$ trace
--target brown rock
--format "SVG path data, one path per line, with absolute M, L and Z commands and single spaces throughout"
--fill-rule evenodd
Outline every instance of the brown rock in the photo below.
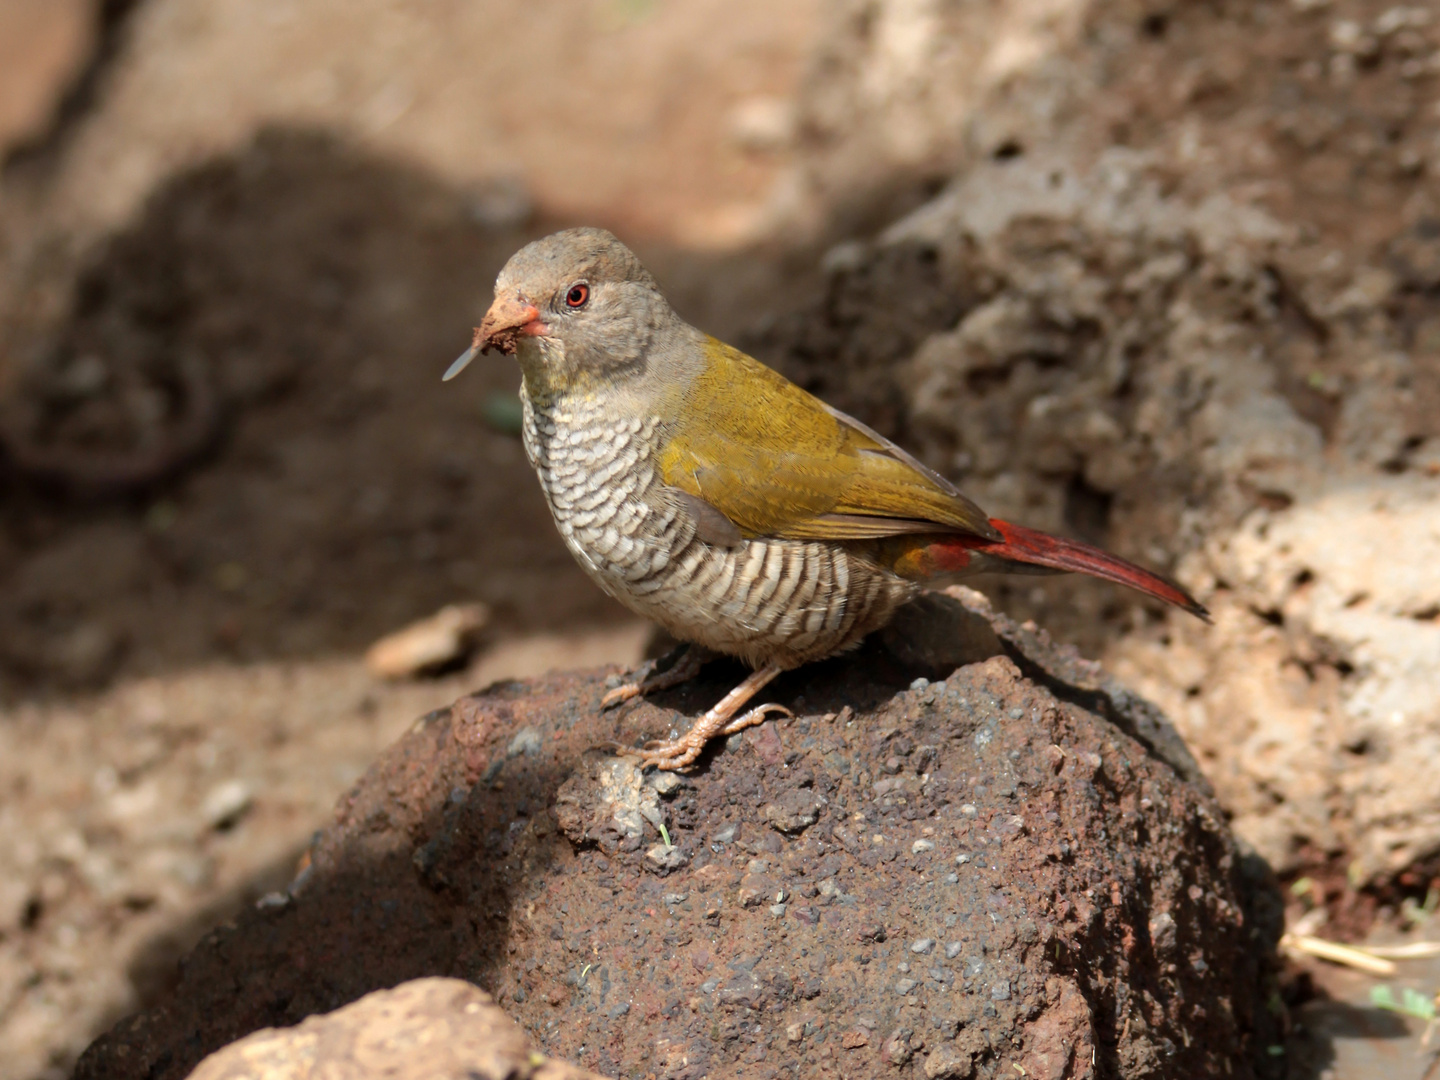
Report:
M 706 752 L 694 776 L 657 779 L 594 747 L 658 737 L 719 697 L 737 671 L 716 663 L 696 682 L 617 711 L 600 711 L 605 672 L 500 685 L 425 718 L 344 798 L 287 905 L 270 904 L 209 937 L 186 960 L 174 998 L 118 1026 L 86 1051 L 75 1080 L 177 1080 L 205 1053 L 258 1028 L 291 1024 L 407 978 L 451 974 L 483 985 L 545 1052 L 606 1074 L 722 1079 L 766 1068 L 807 1072 L 807 1056 L 841 1053 L 872 1075 L 919 1048 L 926 1076 L 967 1076 L 1029 1061 L 1037 1075 L 1257 1075 L 1266 1059 L 1273 894 L 1248 875 L 1221 814 L 1164 717 L 1088 664 L 996 616 L 963 590 L 957 599 L 931 596 L 919 610 L 987 628 L 992 648 L 926 668 L 872 640 L 860 653 L 784 676 L 775 691 L 798 715 L 771 728 L 762 743 L 736 738 Z M 798 834 L 777 833 L 765 808 L 811 805 L 817 820 Z M 660 820 L 679 856 L 661 877 L 651 863 Z M 507 753 L 518 732 L 529 730 L 535 752 Z M 902 776 L 915 782 L 879 791 L 874 780 Z
M 474 648 L 479 634 L 489 620 L 489 608 L 484 604 L 470 603 L 447 606 L 427 617 L 386 636 L 373 644 L 365 654 L 366 668 L 379 679 L 403 679 L 441 670 L 465 660 Z
M 190 1080 L 307 1080 L 322 1076 L 329 1080 L 365 1080 L 381 1076 L 398 1080 L 600 1080 L 596 1074 L 545 1058 L 532 1049 L 523 1032 L 478 988 L 459 980 L 429 977 L 370 994 L 334 1012 L 309 1018 L 293 1029 L 263 1029 L 209 1056 L 190 1075 Z

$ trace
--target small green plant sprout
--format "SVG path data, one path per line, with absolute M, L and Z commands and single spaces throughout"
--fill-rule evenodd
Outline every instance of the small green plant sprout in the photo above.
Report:
M 1424 1021 L 1433 1021 L 1436 1017 L 1436 1000 L 1410 987 L 1400 988 L 1398 999 L 1394 990 L 1389 985 L 1383 984 L 1372 987 L 1370 991 L 1371 1004 L 1376 1007 Z
M 1371 989 L 1371 1003 L 1377 1007 L 1427 1022 L 1421 1041 L 1421 1046 L 1428 1049 L 1440 1019 L 1436 1012 L 1440 1009 L 1440 992 L 1428 997 L 1424 994 L 1411 988 L 1402 988 L 1398 1001 L 1389 985 L 1379 985 Z M 1440 1062 L 1438 1055 L 1426 1070 L 1424 1076 L 1428 1080 Z

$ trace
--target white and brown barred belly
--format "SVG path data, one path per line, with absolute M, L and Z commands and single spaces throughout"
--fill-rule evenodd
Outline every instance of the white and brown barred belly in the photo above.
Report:
M 764 539 L 742 540 L 728 548 L 699 539 L 695 517 L 662 481 L 654 464 L 659 418 L 616 421 L 596 404 L 561 398 L 538 406 L 524 393 L 524 443 L 561 536 L 582 567 L 601 588 L 631 610 L 660 624 L 674 636 L 741 659 L 757 668 L 771 663 L 787 669 L 846 650 L 888 621 L 896 608 L 916 593 L 916 586 L 881 568 L 850 547 L 817 542 Z

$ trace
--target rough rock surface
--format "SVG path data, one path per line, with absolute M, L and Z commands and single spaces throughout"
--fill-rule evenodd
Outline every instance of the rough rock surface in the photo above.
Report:
M 349 793 L 291 889 L 209 936 L 186 962 L 174 998 L 106 1034 L 81 1058 L 76 1080 L 181 1077 L 206 1053 L 260 1027 L 290 1024 L 406 978 L 448 974 L 484 985 L 546 1052 L 609 1075 L 673 1077 L 893 1075 L 930 1077 L 1256 1075 L 1273 1040 L 1266 1004 L 1278 905 L 1238 851 L 1196 767 L 1162 716 L 1070 651 L 991 613 L 978 594 L 956 589 L 958 598 L 926 597 L 855 656 L 806 668 L 775 684 L 797 718 L 761 726 L 706 754 L 696 776 L 644 775 L 603 747 L 663 735 L 722 692 L 735 670 L 714 664 L 696 684 L 602 715 L 603 673 L 498 685 L 425 718 Z
M 191 1080 L 371 1080 L 381 1076 L 395 1080 L 601 1080 L 594 1074 L 545 1058 L 531 1050 L 525 1036 L 483 991 L 458 979 L 417 979 L 390 990 L 377 991 L 333 1013 L 308 1019 L 295 1028 L 261 1030 L 209 1056 L 191 1075 Z
M 1091 538 L 1144 562 L 1170 564 L 1216 613 L 1215 628 L 1155 617 L 1112 588 L 1087 582 L 1000 584 L 996 601 L 1097 652 L 1125 681 L 1158 700 L 1198 752 L 1240 834 L 1286 874 L 1343 864 L 1352 882 L 1419 887 L 1440 858 L 1440 576 L 1433 571 L 1440 521 L 1440 116 L 1434 101 L 1440 30 L 1432 9 L 1373 0 L 1205 5 L 977 3 L 848 0 L 806 101 L 819 188 L 847 188 L 867 161 L 886 160 L 955 179 L 944 193 L 869 244 L 845 244 L 831 252 L 832 284 L 823 300 L 756 341 L 757 351 L 887 434 L 901 439 L 993 513 Z

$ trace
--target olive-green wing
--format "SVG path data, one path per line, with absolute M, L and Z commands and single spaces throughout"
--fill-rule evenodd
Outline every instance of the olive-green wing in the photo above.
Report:
M 679 422 L 672 427 L 660 461 L 662 480 L 720 510 L 747 538 L 824 539 L 861 539 L 921 532 L 963 531 L 999 540 L 986 515 L 949 483 L 877 433 L 827 405 L 752 358 L 713 339 L 708 339 L 706 368 L 685 390 Z

